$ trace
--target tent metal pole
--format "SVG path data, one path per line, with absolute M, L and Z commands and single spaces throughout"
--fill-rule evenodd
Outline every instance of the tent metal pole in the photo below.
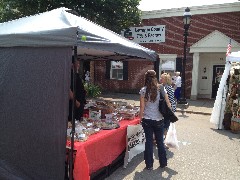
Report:
M 69 158 L 69 179 L 72 180 L 73 180 L 73 161 L 74 147 L 74 143 L 75 127 L 75 102 L 76 96 L 75 98 L 76 90 L 76 75 L 75 77 L 76 71 L 77 71 L 75 66 L 74 65 L 77 60 L 77 46 L 74 46 L 74 50 L 73 67 L 72 69 L 73 73 L 72 83 L 73 85 L 73 93 L 72 110 L 72 115 L 71 120 L 72 124 L 71 141 L 70 160 Z
M 154 69 L 157 75 L 157 79 L 159 80 L 160 78 L 161 72 L 159 72 L 160 65 L 160 61 L 159 54 L 156 59 L 156 61 L 154 61 Z

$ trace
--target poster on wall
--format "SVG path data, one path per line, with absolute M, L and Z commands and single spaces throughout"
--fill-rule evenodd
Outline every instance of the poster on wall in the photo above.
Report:
M 126 38 L 133 41 L 137 43 L 160 43 L 165 42 L 165 25 L 158 25 L 156 26 L 151 26 L 135 27 L 131 27 L 124 30 L 123 30 L 121 34 Z
M 169 70 L 174 71 L 175 69 L 175 60 L 164 60 L 160 61 L 162 62 L 161 66 L 161 70 Z

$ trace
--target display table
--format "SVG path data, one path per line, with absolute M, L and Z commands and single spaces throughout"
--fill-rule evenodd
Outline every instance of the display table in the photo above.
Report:
M 91 174 L 95 172 L 101 168 L 109 165 L 114 160 L 124 151 L 126 147 L 126 143 L 127 127 L 129 125 L 134 125 L 139 123 L 139 118 L 135 118 L 134 120 L 124 120 L 120 121 L 120 128 L 112 130 L 102 130 L 98 133 L 90 136 L 86 142 L 74 142 L 74 149 L 77 150 L 74 162 L 74 180 L 89 180 Z

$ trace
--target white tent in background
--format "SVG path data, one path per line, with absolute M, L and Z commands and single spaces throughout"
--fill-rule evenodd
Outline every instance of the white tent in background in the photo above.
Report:
M 228 56 L 226 58 L 227 61 L 232 62 L 240 62 L 240 51 L 236 52 L 233 52 Z
M 210 121 L 211 123 L 215 124 L 216 128 L 219 129 L 223 129 L 223 125 L 222 124 L 224 116 L 224 112 L 226 105 L 226 93 L 227 91 L 226 82 L 230 72 L 231 66 L 232 66 L 231 63 L 236 62 L 240 62 L 240 51 L 236 52 L 233 52 L 229 55 L 226 58 L 225 70 L 224 70 L 219 86 L 217 93 L 216 99 L 214 105 L 211 116 Z

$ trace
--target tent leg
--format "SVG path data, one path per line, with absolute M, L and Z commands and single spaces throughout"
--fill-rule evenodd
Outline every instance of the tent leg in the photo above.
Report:
M 157 75 L 157 79 L 159 80 L 161 75 L 160 73 L 162 72 L 159 72 L 160 60 L 159 55 L 156 59 L 156 61 L 154 63 L 154 69 Z
M 76 70 L 74 65 L 73 72 L 73 77 L 72 81 L 73 87 L 73 95 L 72 108 L 73 106 L 72 111 L 72 115 L 71 120 L 72 124 L 71 141 L 71 146 L 69 162 L 69 167 L 70 165 L 69 172 L 69 179 L 71 180 L 75 179 L 73 177 L 73 161 L 74 147 L 74 143 L 75 127 L 75 102 L 76 86 L 76 80 L 75 76 Z M 77 60 L 77 46 L 74 46 L 74 52 L 73 65 Z

